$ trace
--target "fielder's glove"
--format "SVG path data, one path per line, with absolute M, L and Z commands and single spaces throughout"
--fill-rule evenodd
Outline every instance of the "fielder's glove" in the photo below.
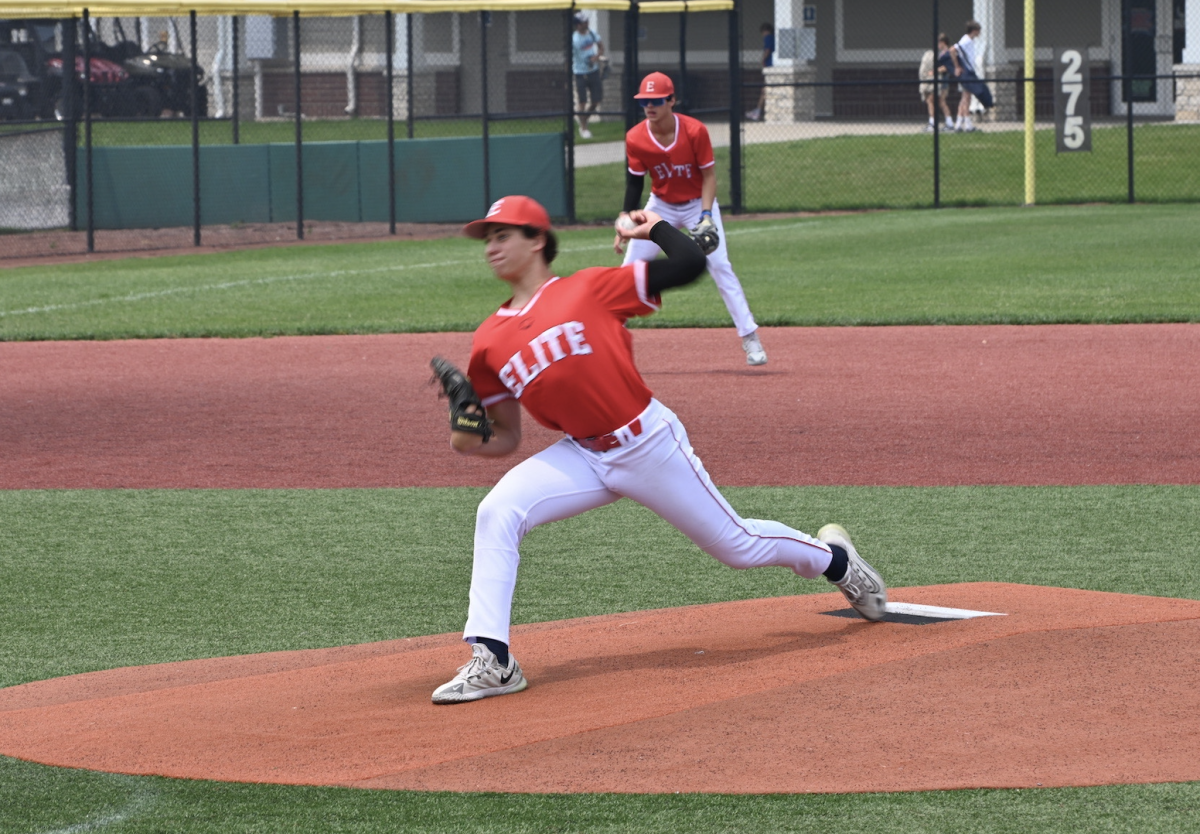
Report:
M 719 233 L 710 215 L 706 213 L 702 215 L 701 220 L 693 227 L 689 231 L 690 236 L 706 256 L 712 254 L 719 246 Z
M 458 368 L 438 355 L 429 362 L 434 373 L 431 384 L 440 384 L 442 389 L 440 395 L 449 399 L 450 425 L 452 430 L 481 435 L 485 444 L 492 437 L 493 432 L 481 402 L 469 380 Z M 474 414 L 467 410 L 468 406 L 475 406 Z

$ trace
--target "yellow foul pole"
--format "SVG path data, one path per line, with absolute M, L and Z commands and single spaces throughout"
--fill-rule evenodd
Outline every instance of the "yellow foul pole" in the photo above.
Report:
M 1035 117 L 1034 99 L 1035 95 L 1034 85 L 1035 59 L 1034 51 L 1035 41 L 1035 0 L 1024 0 L 1024 111 L 1025 133 L 1025 205 L 1034 205 L 1036 200 Z

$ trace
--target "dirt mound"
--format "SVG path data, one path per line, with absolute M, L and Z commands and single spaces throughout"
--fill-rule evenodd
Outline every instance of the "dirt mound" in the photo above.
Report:
M 455 634 L 344 648 L 197 661 L 105 671 L 0 690 L 0 753 L 43 763 L 116 772 L 207 779 L 399 789 L 524 792 L 828 792 L 1085 785 L 1200 780 L 1200 602 L 1016 585 L 982 583 L 895 590 L 895 601 L 1005 614 L 917 625 L 825 616 L 846 606 L 836 593 L 620 614 L 516 628 L 513 643 L 531 684 L 526 692 L 465 705 L 434 707 L 428 696 L 469 654 Z

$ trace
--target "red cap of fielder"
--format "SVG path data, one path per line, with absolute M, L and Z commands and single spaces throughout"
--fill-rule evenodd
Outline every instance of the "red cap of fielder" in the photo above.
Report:
M 672 80 L 662 72 L 655 72 L 646 76 L 640 84 L 639 91 L 633 98 L 638 99 L 648 99 L 665 98 L 673 95 L 675 91 Z
M 548 231 L 551 227 L 551 221 L 545 208 L 535 200 L 529 197 L 520 195 L 512 195 L 501 198 L 494 202 L 483 219 L 470 222 L 463 229 L 464 235 L 477 239 L 484 239 L 487 226 L 494 224 L 517 226 L 528 226 L 541 231 Z

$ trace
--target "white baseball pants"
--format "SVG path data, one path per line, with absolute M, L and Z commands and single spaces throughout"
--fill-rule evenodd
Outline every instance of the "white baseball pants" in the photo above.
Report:
M 538 525 L 565 519 L 628 497 L 649 508 L 689 537 L 698 547 L 725 564 L 738 569 L 769 566 L 785 566 L 804 578 L 816 578 L 830 566 L 831 552 L 826 544 L 779 522 L 741 518 L 718 491 L 693 451 L 682 423 L 669 408 L 654 400 L 639 418 L 645 431 L 628 445 L 600 453 L 585 450 L 568 436 L 512 468 L 481 502 L 477 512 L 473 570 L 465 638 L 486 637 L 508 643 L 511 609 L 519 562 L 519 546 L 524 536 Z
M 715 200 L 712 207 L 712 217 L 719 233 L 719 244 L 716 250 L 707 257 L 707 267 L 730 314 L 740 337 L 748 336 L 758 328 L 751 312 L 743 289 L 730 263 L 727 251 L 726 238 L 718 204 Z M 702 208 L 700 199 L 676 204 L 665 202 L 652 193 L 645 208 L 655 212 L 676 228 L 688 230 L 700 221 Z M 636 260 L 651 261 L 661 252 L 660 248 L 650 240 L 636 239 L 629 241 L 623 265 L 627 265 Z

